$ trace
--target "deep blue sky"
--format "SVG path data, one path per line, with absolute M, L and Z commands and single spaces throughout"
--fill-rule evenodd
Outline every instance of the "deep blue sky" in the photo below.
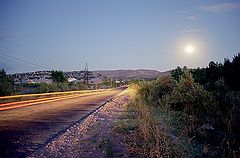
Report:
M 20 0 L 0 0 L 0 67 L 4 68 L 8 73 L 24 72 L 47 69 L 58 69 L 66 71 L 71 70 L 83 70 L 86 60 L 90 70 L 113 69 L 137 69 L 142 68 L 163 71 L 175 68 L 177 66 L 199 67 L 206 66 L 210 60 L 222 62 L 224 58 L 231 58 L 240 51 L 240 1 L 208 0 L 144 0 L 87 0 L 83 1 L 79 0 L 73 1 L 54 0 L 48 1 Z M 193 54 L 187 55 L 184 51 L 184 47 L 189 44 L 194 45 L 196 50 Z

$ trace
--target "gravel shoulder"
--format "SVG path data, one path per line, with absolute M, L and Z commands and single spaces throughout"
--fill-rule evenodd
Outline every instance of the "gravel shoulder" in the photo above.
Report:
M 126 111 L 126 105 L 129 100 L 128 88 L 116 96 L 111 100 L 94 112 L 86 117 L 83 121 L 74 125 L 68 129 L 63 133 L 52 140 L 44 146 L 35 152 L 30 156 L 31 158 L 38 157 L 64 157 L 71 158 L 84 157 L 88 158 L 109 157 L 128 157 L 123 153 L 126 153 L 124 147 L 122 143 L 123 137 L 113 130 L 114 126 L 117 121 L 121 120 L 123 115 Z

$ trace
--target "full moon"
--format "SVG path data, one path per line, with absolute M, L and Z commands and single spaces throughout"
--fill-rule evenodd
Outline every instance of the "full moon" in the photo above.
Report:
M 195 51 L 195 47 L 192 45 L 187 45 L 185 48 L 185 52 L 188 54 L 193 54 Z

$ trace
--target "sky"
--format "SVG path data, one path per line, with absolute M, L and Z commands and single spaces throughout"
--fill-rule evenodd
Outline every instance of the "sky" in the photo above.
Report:
M 127 0 L 43 0 L 36 1 L 30 0 L 0 0 L 0 68 L 4 68 L 7 73 L 27 72 L 41 70 L 61 70 L 66 71 L 83 70 L 87 61 L 89 70 L 141 69 L 152 69 L 160 71 L 165 71 L 184 65 L 191 68 L 202 67 L 206 67 L 211 60 L 219 62 L 223 62 L 225 57 L 230 59 L 240 51 L 240 0 L 237 1 L 217 0 Z

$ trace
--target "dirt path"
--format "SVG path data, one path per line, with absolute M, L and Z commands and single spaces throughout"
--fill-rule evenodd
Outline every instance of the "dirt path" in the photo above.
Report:
M 65 157 L 69 158 L 80 157 L 88 158 L 109 157 L 126 157 L 123 144 L 121 142 L 122 136 L 113 131 L 114 124 L 122 117 L 126 109 L 126 104 L 129 100 L 128 90 L 125 90 L 114 98 L 114 99 L 107 103 L 96 111 L 90 115 L 82 122 L 74 125 L 61 135 L 56 138 L 50 142 L 45 146 L 34 153 L 31 157 Z

